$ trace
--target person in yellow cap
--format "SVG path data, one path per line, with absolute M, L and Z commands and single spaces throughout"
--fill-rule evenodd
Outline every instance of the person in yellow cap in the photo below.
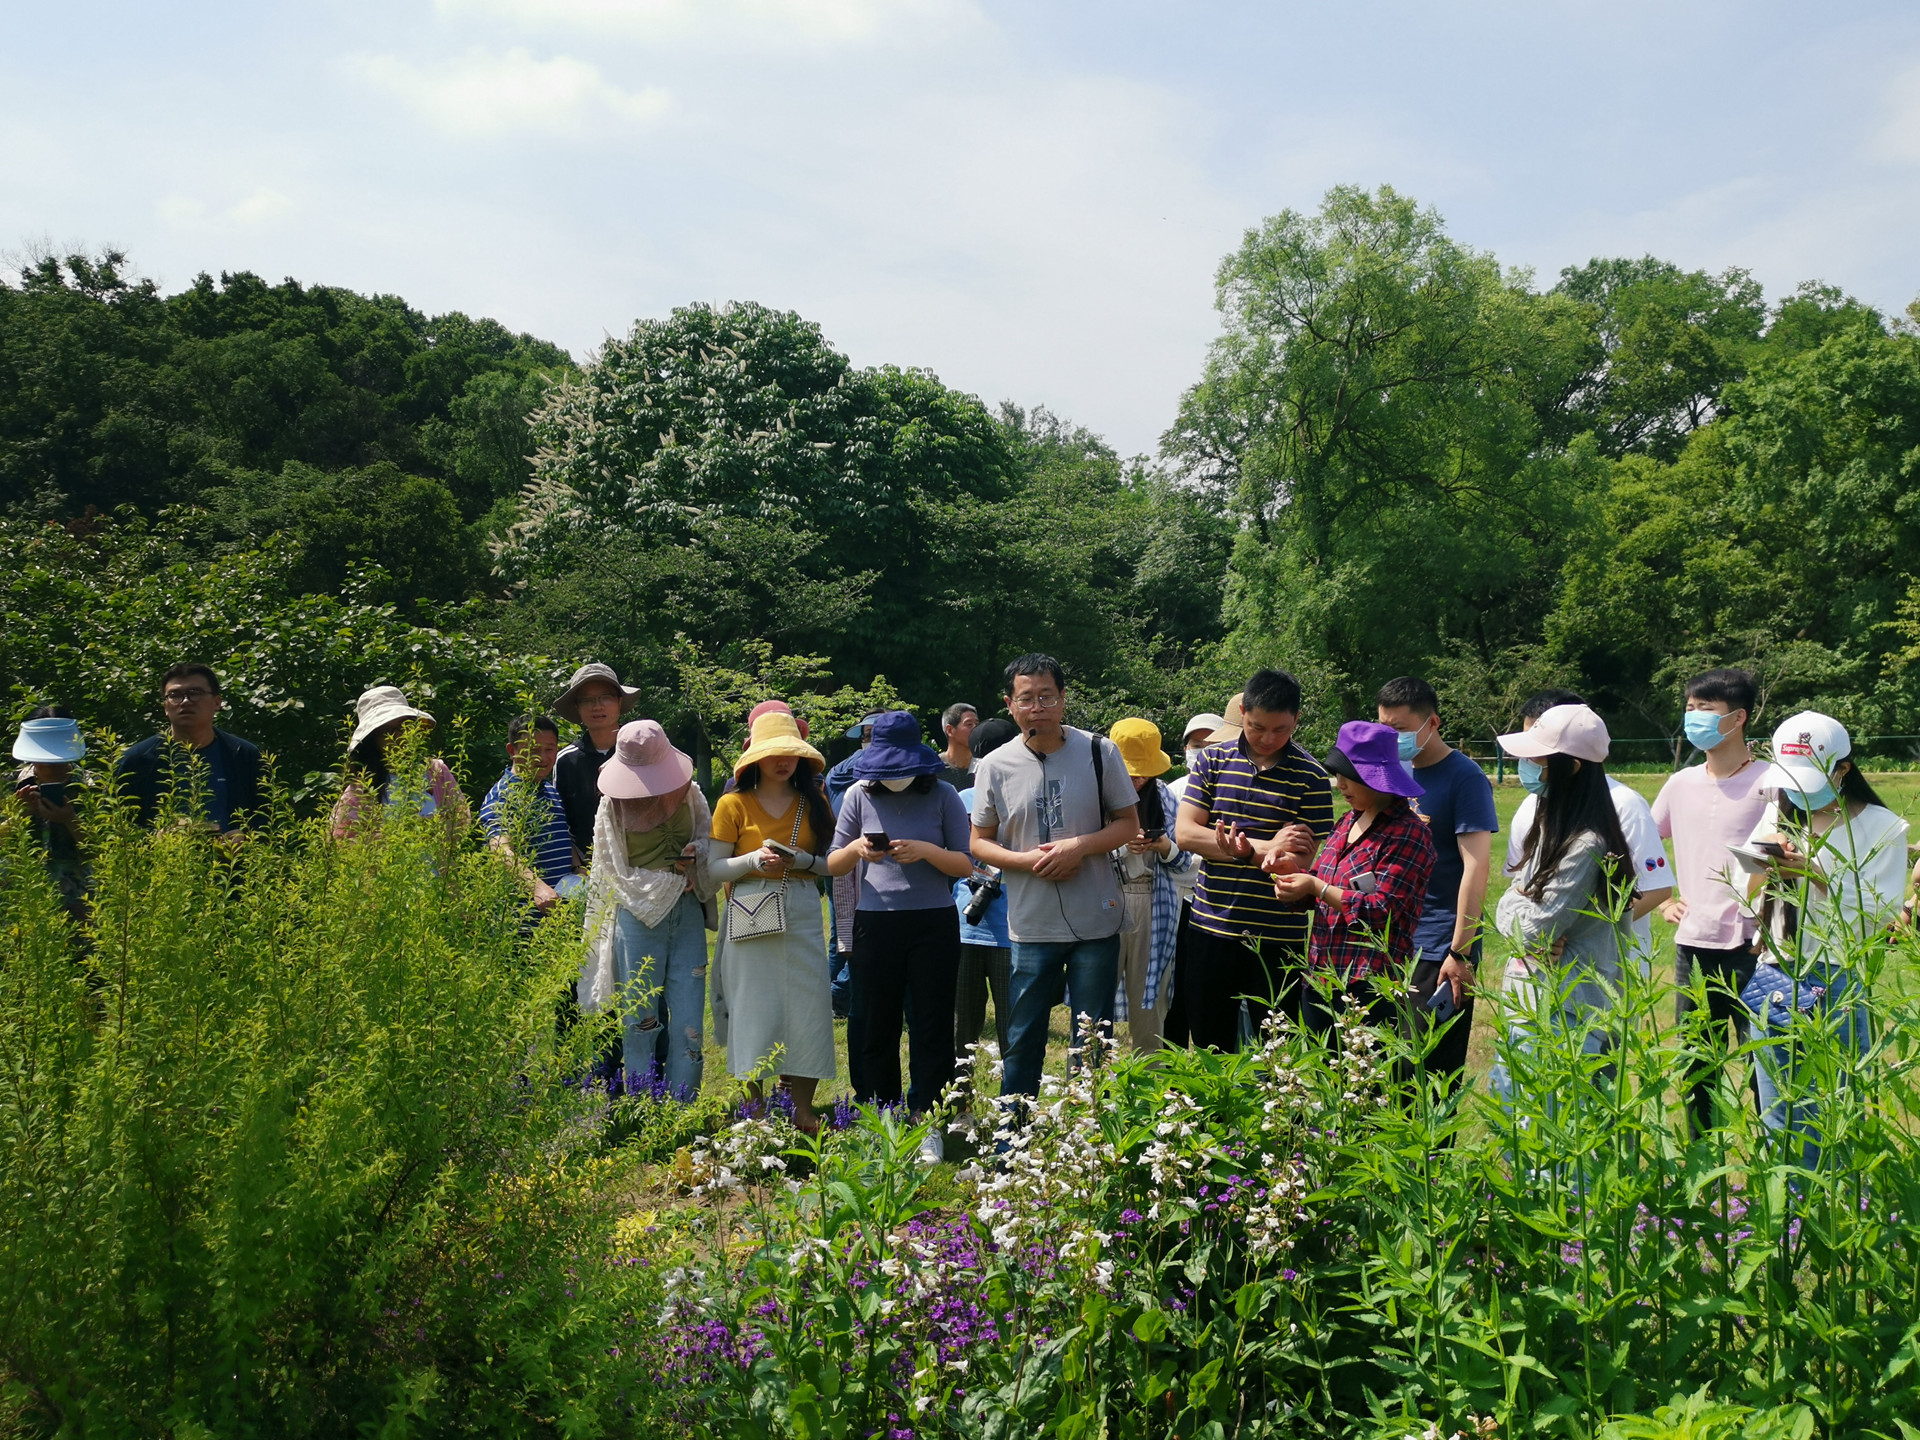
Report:
M 824 757 L 802 738 L 793 715 L 772 711 L 753 721 L 749 745 L 734 766 L 735 787 L 715 804 L 707 852 L 711 877 L 729 886 L 712 985 L 716 1035 L 727 1047 L 729 1074 L 748 1081 L 748 1093 L 756 1103 L 762 1094 L 760 1076 L 771 1060 L 778 1065 L 781 1084 L 793 1101 L 795 1125 L 810 1135 L 819 1129 L 812 1103 L 818 1082 L 836 1075 L 829 974 L 816 877 L 823 877 L 834 824 L 823 787 Z
M 1114 1017 L 1127 1020 L 1131 1042 L 1138 1052 L 1149 1054 L 1161 1048 L 1163 1024 L 1172 989 L 1172 967 L 1178 935 L 1181 899 L 1176 879 L 1194 867 L 1197 857 L 1177 846 L 1171 834 L 1177 804 L 1162 776 L 1172 767 L 1155 724 L 1141 717 L 1118 721 L 1108 733 L 1121 755 L 1138 797 L 1139 828 L 1134 838 L 1111 854 L 1121 880 L 1127 918 L 1120 935 L 1119 983 L 1116 989 Z

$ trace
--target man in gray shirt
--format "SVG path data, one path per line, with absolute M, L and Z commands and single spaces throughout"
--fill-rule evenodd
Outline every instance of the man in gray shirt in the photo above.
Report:
M 1003 871 L 1011 946 L 1011 1017 L 1002 1094 L 1038 1095 L 1052 1007 L 1067 998 L 1076 1038 L 1083 1015 L 1111 1031 L 1123 906 L 1109 854 L 1137 834 L 1137 797 L 1118 750 L 1108 738 L 1063 726 L 1065 678 L 1055 659 L 1030 653 L 1008 665 L 1006 704 L 1024 739 L 998 747 L 975 770 L 971 852 L 978 861 Z

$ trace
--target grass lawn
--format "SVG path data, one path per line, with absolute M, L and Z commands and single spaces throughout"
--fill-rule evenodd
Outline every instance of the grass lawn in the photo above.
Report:
M 1883 801 L 1920 831 L 1920 772 L 1905 771 L 1870 775 Z M 1511 775 L 1495 789 L 1496 808 L 1503 830 L 1494 843 L 1495 873 L 1485 910 L 1490 917 L 1507 882 L 1498 872 L 1509 824 L 1526 793 Z M 1492 1006 L 1478 1006 L 1469 1055 L 1469 1070 L 1475 1078 L 1485 1073 L 1492 1060 Z M 1489 993 L 1498 990 L 1507 959 L 1507 945 L 1496 935 L 1490 935 L 1480 971 L 1481 986 Z M 1064 1073 L 1067 1034 L 1065 1007 L 1056 1007 L 1050 1039 L 1048 1069 L 1055 1073 Z M 847 1083 L 845 1021 L 835 1021 L 839 1078 L 821 1085 L 822 1100 L 850 1092 Z M 734 1085 L 727 1076 L 725 1050 L 711 1042 L 712 1022 L 708 1015 L 707 1087 Z M 1653 917 L 1656 967 L 1671 975 L 1672 929 L 1657 913 Z M 1666 772 L 1624 772 L 1619 777 L 1651 801 L 1666 778 Z M 992 1039 L 993 1023 L 990 1006 L 985 1035 Z M 905 1073 L 905 1042 L 902 1046 L 903 1078 Z

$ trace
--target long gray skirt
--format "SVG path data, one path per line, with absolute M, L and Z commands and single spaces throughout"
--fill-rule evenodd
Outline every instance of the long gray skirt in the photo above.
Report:
M 837 1074 L 829 971 L 824 929 L 813 884 L 793 881 L 788 890 L 788 928 L 783 934 L 746 939 L 724 937 L 716 952 L 728 1014 L 725 1040 L 729 1074 L 739 1079 L 755 1075 L 778 1048 L 780 1053 L 768 1069 L 768 1074 L 829 1080 Z

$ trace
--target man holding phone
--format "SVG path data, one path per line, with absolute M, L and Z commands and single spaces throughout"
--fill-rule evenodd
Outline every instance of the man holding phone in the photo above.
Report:
M 1192 767 L 1173 836 L 1180 848 L 1198 854 L 1202 861 L 1192 909 L 1186 1007 L 1191 1043 L 1229 1051 L 1239 1048 L 1239 1008 L 1244 999 L 1255 1036 L 1274 1007 L 1298 1023 L 1311 909 L 1277 897 L 1271 876 L 1305 871 L 1333 827 L 1333 807 L 1328 772 L 1293 739 L 1303 702 L 1298 681 L 1282 670 L 1260 670 L 1228 709 L 1228 721 Z
M 1053 657 L 1028 653 L 1008 665 L 1006 705 L 1024 737 L 995 749 L 975 770 L 971 850 L 976 861 L 1000 869 L 1006 889 L 1011 947 L 1011 1019 L 1002 1095 L 1037 1095 L 1045 1056 L 1050 1011 L 1064 997 L 1071 1007 L 1070 1033 L 1077 1042 L 1082 1016 L 1111 1032 L 1123 907 L 1110 853 L 1138 835 L 1137 798 L 1123 759 L 1112 740 L 1064 725 L 1065 675 Z

